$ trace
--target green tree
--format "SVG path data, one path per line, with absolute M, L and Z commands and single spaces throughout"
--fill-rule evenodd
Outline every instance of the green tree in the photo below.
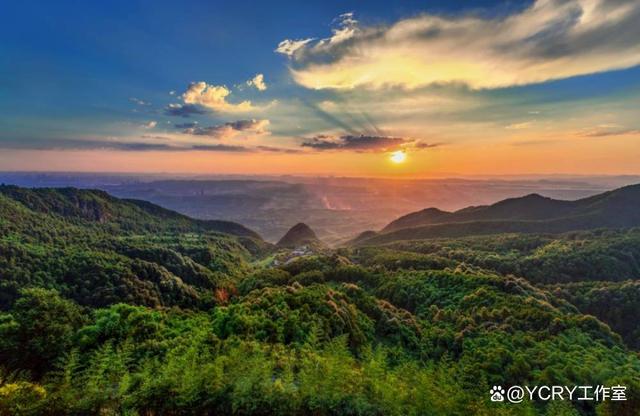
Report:
M 19 298 L 14 304 L 9 314 L 5 314 L 0 325 L 0 356 L 4 362 L 14 367 L 31 370 L 37 376 L 52 368 L 56 359 L 72 345 L 72 338 L 75 332 L 83 323 L 84 319 L 80 309 L 76 304 L 60 297 L 56 291 L 38 288 L 22 289 Z

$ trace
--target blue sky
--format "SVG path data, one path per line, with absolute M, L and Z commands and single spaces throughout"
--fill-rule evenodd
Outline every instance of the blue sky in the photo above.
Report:
M 631 23 L 640 9 L 634 1 L 576 0 L 555 4 L 560 0 L 540 0 L 536 2 L 474 1 L 336 2 L 79 2 L 13 2 L 5 6 L 0 21 L 0 150 L 0 168 L 11 169 L 62 166 L 82 170 L 89 165 L 74 162 L 80 152 L 91 152 L 97 170 L 112 170 L 121 152 L 130 160 L 145 158 L 144 170 L 185 170 L 193 152 L 202 154 L 195 170 L 226 168 L 229 158 L 260 154 L 265 165 L 282 164 L 268 157 L 291 159 L 283 173 L 295 171 L 303 159 L 313 162 L 314 173 L 340 173 L 339 165 L 348 153 L 363 174 L 380 175 L 387 167 L 377 167 L 373 154 L 403 150 L 416 155 L 413 166 L 403 167 L 402 174 L 417 175 L 444 170 L 484 173 L 490 169 L 465 158 L 484 146 L 505 147 L 494 157 L 500 171 L 518 173 L 516 166 L 506 166 L 508 149 L 518 156 L 521 143 L 533 143 L 537 148 L 527 171 L 548 171 L 540 162 L 542 155 L 582 146 L 587 150 L 571 168 L 577 171 L 629 172 L 640 125 L 636 110 L 640 95 L 637 34 Z M 605 160 L 596 156 L 607 150 L 605 144 L 584 143 L 597 137 L 612 140 L 621 137 Z M 168 163 L 166 153 L 173 153 L 179 164 Z M 260 86 L 246 83 L 260 73 Z M 275 166 L 257 171 L 279 172 Z M 190 117 L 176 117 L 191 110 Z

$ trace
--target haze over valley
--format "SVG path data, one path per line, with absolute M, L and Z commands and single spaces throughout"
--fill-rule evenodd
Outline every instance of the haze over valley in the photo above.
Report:
M 268 241 L 275 242 L 295 223 L 302 222 L 311 226 L 326 243 L 334 245 L 344 242 L 367 230 L 379 230 L 393 220 L 408 213 L 432 207 L 447 211 L 453 211 L 470 206 L 491 204 L 500 200 L 535 193 L 557 199 L 574 200 L 640 181 L 638 176 L 518 177 L 486 178 L 402 179 L 279 176 L 269 177 L 259 176 L 231 177 L 227 176 L 99 174 L 85 173 L 6 173 L 0 173 L 0 183 L 31 187 L 58 187 L 71 186 L 89 189 L 101 189 L 119 197 L 146 200 L 195 218 L 229 220 L 243 224 L 255 230 Z

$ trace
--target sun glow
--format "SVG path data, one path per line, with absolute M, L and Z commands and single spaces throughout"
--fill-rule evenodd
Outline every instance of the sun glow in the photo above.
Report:
M 407 156 L 406 152 L 402 150 L 397 150 L 399 151 L 392 152 L 390 158 L 390 159 L 393 163 L 400 164 L 404 162 L 405 162 Z

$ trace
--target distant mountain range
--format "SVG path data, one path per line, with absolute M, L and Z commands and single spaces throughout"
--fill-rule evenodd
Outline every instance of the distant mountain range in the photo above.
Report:
M 600 228 L 620 228 L 640 226 L 640 185 L 632 185 L 574 201 L 558 200 L 533 194 L 522 197 L 506 199 L 491 205 L 474 206 L 451 212 L 430 208 L 403 216 L 390 223 L 378 232 L 366 231 L 350 242 L 351 245 L 377 245 L 394 241 L 502 233 L 553 233 Z M 15 186 L 0 185 L 0 208 L 3 212 L 5 226 L 29 223 L 22 217 L 28 213 L 17 207 L 15 202 L 32 213 L 47 214 L 73 224 L 96 223 L 118 232 L 138 233 L 189 232 L 206 232 L 211 231 L 259 240 L 263 240 L 257 233 L 242 225 L 231 221 L 193 219 L 145 201 L 130 199 L 118 199 L 102 191 L 71 188 L 23 188 Z M 280 248 L 293 248 L 307 244 L 324 246 L 313 230 L 304 223 L 299 223 L 290 229 L 277 244 Z
M 470 235 L 520 232 L 525 233 L 553 233 L 600 228 L 618 228 L 640 226 L 640 184 L 627 186 L 586 198 L 573 201 L 558 200 L 534 194 L 527 195 L 523 197 L 506 199 L 491 205 L 483 206 L 474 206 L 451 212 L 443 211 L 436 208 L 429 208 L 403 216 L 385 226 L 380 232 L 366 231 L 353 240 L 350 244 L 361 245 L 378 244 L 401 240 L 422 239 L 442 237 L 456 237 Z
M 519 177 L 403 179 L 275 176 L 224 176 L 132 174 L 41 172 L 0 172 L 0 182 L 29 188 L 53 188 L 68 187 L 103 190 L 116 197 L 145 200 L 196 219 L 230 221 L 241 224 L 259 233 L 265 240 L 274 243 L 285 234 L 292 225 L 301 222 L 310 226 L 321 240 L 331 245 L 343 243 L 363 230 L 378 230 L 399 216 L 428 207 L 437 207 L 446 211 L 453 211 L 472 205 L 488 205 L 500 200 L 535 193 L 556 199 L 571 200 L 588 197 L 612 189 L 640 182 L 640 176 L 571 176 L 556 175 L 529 177 Z

